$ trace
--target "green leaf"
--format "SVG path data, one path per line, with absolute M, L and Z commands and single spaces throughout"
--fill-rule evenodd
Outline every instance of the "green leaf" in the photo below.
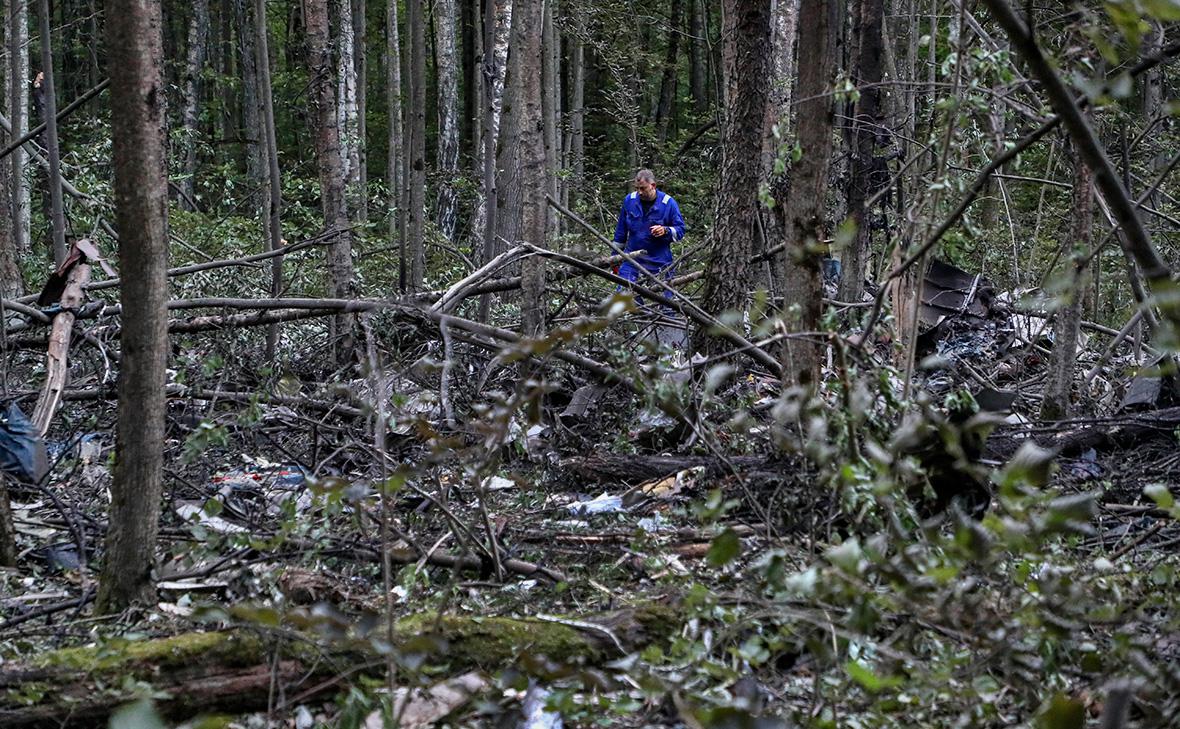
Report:
M 1142 0 L 1142 6 L 1148 15 L 1156 20 L 1167 21 L 1173 21 L 1180 20 L 1180 0 Z
M 716 567 L 724 566 L 736 558 L 741 552 L 740 538 L 733 530 L 728 528 L 714 539 L 706 555 L 707 564 Z
M 890 676 L 880 677 L 865 665 L 857 661 L 848 661 L 845 665 L 845 669 L 849 676 L 870 693 L 876 693 L 884 689 L 898 686 L 902 682 L 899 678 Z
M 1044 713 L 1038 718 L 1037 725 L 1043 729 L 1083 729 L 1085 717 L 1085 706 L 1080 700 L 1068 697 L 1062 694 L 1057 694 L 1052 700 Z
M 1174 497 L 1166 485 L 1159 483 L 1154 483 L 1145 486 L 1143 490 L 1144 494 L 1153 500 L 1160 509 L 1167 510 L 1171 509 L 1175 503 Z

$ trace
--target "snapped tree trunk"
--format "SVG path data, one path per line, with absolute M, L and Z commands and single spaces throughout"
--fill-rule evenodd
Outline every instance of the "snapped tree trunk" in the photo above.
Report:
M 822 283 L 820 265 L 824 235 L 828 166 L 832 151 L 833 109 L 830 86 L 835 66 L 835 52 L 833 15 L 837 9 L 823 0 L 801 0 L 799 19 L 799 74 L 795 94 L 797 98 L 796 138 L 803 155 L 792 167 L 790 187 L 786 199 L 778 199 L 775 209 L 782 217 L 779 224 L 786 236 L 784 307 L 789 329 L 805 333 L 818 331 L 822 302 Z M 784 385 L 813 387 L 819 382 L 820 345 L 806 333 L 803 338 L 786 340 L 782 350 Z
M 1074 154 L 1073 207 L 1066 245 L 1073 248 L 1073 265 L 1068 272 L 1070 283 L 1061 291 L 1064 300 L 1054 319 L 1054 343 L 1049 359 L 1047 376 L 1041 407 L 1041 419 L 1046 420 L 1063 420 L 1070 416 L 1073 379 L 1080 328 L 1088 281 L 1087 262 L 1090 255 L 1093 208 L 1093 176 L 1081 157 Z
M 201 76 L 206 63 L 210 27 L 209 0 L 194 0 L 192 7 L 193 13 L 189 23 L 187 37 L 187 48 L 181 104 L 181 120 L 182 132 L 180 156 L 182 163 L 180 190 L 184 191 L 179 202 L 184 209 L 195 210 L 197 161 L 197 143 L 199 132 L 200 98 L 202 87 Z
M 354 292 L 350 226 L 345 195 L 346 176 L 341 151 L 335 94 L 334 69 L 331 58 L 327 0 L 304 0 L 304 18 L 308 48 L 308 60 L 311 79 L 311 117 L 321 189 L 321 197 L 326 228 L 337 233 L 327 252 L 329 296 L 335 298 L 351 298 Z M 352 340 L 348 315 L 336 317 L 332 344 L 339 362 L 351 359 Z
M 111 109 L 116 217 L 120 234 L 119 254 L 122 291 L 121 361 L 115 460 L 108 531 L 96 607 L 101 612 L 116 612 L 135 602 L 155 603 L 153 571 L 161 496 L 167 350 L 167 285 L 168 233 L 164 125 L 165 96 L 160 4 L 146 0 L 107 0 L 105 17 L 111 94 Z
M 458 198 L 455 186 L 458 181 L 460 144 L 459 133 L 459 104 L 458 87 L 460 74 L 457 61 L 456 24 L 456 0 L 436 0 L 434 18 L 435 42 L 437 65 L 437 98 L 438 122 L 437 167 L 440 177 L 436 209 L 436 220 L 442 234 L 449 240 L 454 240 L 458 222 Z
M 729 102 L 723 134 L 723 156 L 717 195 L 716 219 L 702 305 L 711 314 L 744 309 L 753 276 L 749 260 L 761 247 L 758 243 L 759 186 L 762 178 L 763 127 L 768 100 L 769 55 L 764 52 L 771 40 L 771 21 L 769 4 L 756 0 L 727 0 L 724 13 L 726 27 L 723 33 L 727 66 L 725 70 Z M 698 349 L 718 354 L 728 346 L 727 342 L 702 331 L 698 337 Z

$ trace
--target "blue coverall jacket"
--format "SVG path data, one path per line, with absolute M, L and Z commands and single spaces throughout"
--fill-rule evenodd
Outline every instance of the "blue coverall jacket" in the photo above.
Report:
M 657 190 L 655 200 L 645 215 L 638 192 L 632 192 L 625 197 L 621 207 L 614 237 L 615 245 L 627 252 L 645 250 L 646 254 L 636 257 L 637 261 L 649 272 L 670 276 L 673 257 L 670 245 L 684 238 L 686 228 L 678 204 L 670 195 Z M 637 279 L 628 262 L 620 266 L 620 275 L 633 281 Z M 660 225 L 667 229 L 664 235 L 659 237 L 651 235 L 650 227 Z

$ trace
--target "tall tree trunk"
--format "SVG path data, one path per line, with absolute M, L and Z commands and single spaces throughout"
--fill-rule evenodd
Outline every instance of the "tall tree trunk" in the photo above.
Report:
M 771 40 L 770 6 L 763 0 L 726 0 L 724 10 L 725 73 L 729 102 L 723 134 L 723 156 L 717 192 L 716 222 L 710 259 L 706 271 L 703 307 L 710 313 L 745 309 L 752 276 L 749 260 L 760 247 L 758 241 L 759 187 L 762 176 L 762 143 L 768 98 L 769 56 L 765 51 Z M 701 332 L 699 349 L 717 354 L 726 347 L 725 341 Z
M 410 105 L 407 109 L 408 123 L 406 162 L 408 166 L 407 180 L 409 260 L 409 288 L 415 292 L 422 287 L 425 273 L 425 227 L 424 223 L 426 184 L 425 155 L 426 73 L 426 53 L 424 0 L 408 0 L 409 66 Z
M 855 226 L 855 237 L 844 252 L 839 297 L 842 301 L 859 302 L 863 296 L 866 264 L 869 258 L 872 238 L 872 217 L 867 201 L 887 179 L 882 180 L 876 166 L 877 138 L 881 133 L 883 121 L 880 104 L 880 85 L 883 75 L 883 28 L 884 0 L 858 0 L 854 31 L 857 45 L 855 81 L 859 92 L 853 121 L 852 136 L 854 144 L 847 196 L 849 217 Z
M 260 190 L 259 202 L 255 209 L 266 215 L 268 208 L 268 158 L 264 124 L 261 117 L 263 104 L 261 98 L 263 94 L 270 94 L 269 80 L 266 86 L 261 84 L 256 46 L 258 42 L 257 25 L 254 21 L 255 10 L 249 0 L 232 0 L 236 32 L 237 50 L 240 62 L 242 88 L 239 133 L 245 152 L 246 175 L 252 189 Z
M 10 71 L 7 89 L 7 106 L 10 115 L 13 139 L 22 137 L 29 130 L 29 65 L 28 0 L 10 0 L 8 20 L 8 60 Z M 12 190 L 12 213 L 14 220 L 14 245 L 18 251 L 28 251 L 30 246 L 31 220 L 31 183 L 26 179 L 27 153 L 22 147 L 11 154 Z
M 12 190 L 12 179 L 9 175 L 0 173 L 0 213 L 4 213 L 0 218 L 0 297 L 9 298 L 16 298 L 24 294 L 24 287 L 19 264 L 19 252 L 16 248 L 16 222 L 6 208 L 9 202 L 13 199 Z M 5 144 L 13 138 L 11 134 L 6 140 L 4 135 L 0 133 L 0 138 Z M 4 486 L 0 482 L 0 498 L 3 498 Z M 4 545 L 0 539 L 0 549 Z M 0 70 L 5 70 L 1 64 Z
M 391 0 L 387 5 L 386 26 L 386 50 L 385 57 L 386 67 L 387 113 L 389 123 L 386 183 L 389 193 L 389 233 L 391 240 L 398 240 L 401 253 L 399 257 L 399 291 L 406 292 L 405 241 L 405 213 L 403 203 L 403 164 L 404 144 L 402 128 L 402 113 L 401 47 L 398 23 L 398 2 Z
M 667 141 L 669 126 L 672 122 L 678 77 L 679 43 L 681 32 L 681 14 L 682 0 L 671 0 L 668 36 L 659 93 L 659 99 L 655 116 L 655 124 L 658 143 L 662 146 Z
M 261 133 L 262 143 L 258 145 L 265 153 L 268 188 L 265 196 L 269 245 L 272 251 L 282 247 L 281 222 L 282 206 L 280 170 L 278 160 L 277 139 L 273 104 L 267 16 L 265 0 L 254 0 L 253 15 L 254 25 L 253 30 L 256 67 L 259 85 L 258 98 L 261 102 L 261 128 L 251 133 Z M 282 257 L 275 256 L 271 263 L 271 296 L 277 298 L 282 292 Z M 278 323 L 268 327 L 266 348 L 267 360 L 274 362 L 279 335 Z
M 560 35 L 556 29 L 557 0 L 544 0 L 542 42 L 541 94 L 546 170 L 547 193 L 557 199 L 561 198 L 558 176 L 562 159 L 562 141 L 560 133 L 560 120 L 562 113 L 560 73 Z M 546 205 L 546 213 L 549 218 L 546 228 L 555 229 L 557 222 L 556 212 Z
M 335 94 L 334 66 L 332 62 L 327 0 L 304 0 L 303 7 L 308 48 L 307 52 L 311 81 L 311 114 L 325 225 L 337 233 L 327 252 L 329 296 L 335 298 L 350 298 L 354 292 L 350 226 L 345 195 L 346 179 L 341 151 Z M 338 363 L 350 360 L 352 353 L 352 341 L 348 315 L 339 315 L 335 320 L 333 347 Z
M 796 64 L 794 51 L 797 35 L 799 15 L 799 0 L 776 0 L 773 9 L 773 34 L 767 115 L 763 130 L 762 169 L 763 181 L 773 189 L 780 183 L 785 184 L 785 177 L 775 168 L 789 160 L 779 158 L 784 154 L 783 147 L 790 137 L 792 113 L 791 106 Z M 786 232 L 779 227 L 780 217 L 771 211 L 759 211 L 764 233 L 758 241 L 759 245 L 784 240 Z M 785 278 L 782 256 L 773 256 L 767 261 L 765 271 L 771 293 L 777 295 Z
M 38 4 L 40 27 L 40 39 L 43 80 L 41 85 L 43 120 L 46 126 L 44 137 L 49 168 L 48 179 L 51 223 L 53 240 L 52 248 L 55 264 L 59 266 L 66 258 L 65 225 L 61 181 L 59 139 L 56 117 L 57 110 L 51 37 L 50 30 L 50 9 L 47 0 L 41 0 Z
M 513 203 L 511 207 L 501 207 L 499 215 L 516 219 L 515 224 L 505 228 L 519 232 L 508 240 L 514 243 L 519 240 L 541 246 L 545 245 L 548 210 L 545 195 L 548 189 L 542 99 L 542 85 L 544 0 L 514 0 L 508 74 L 507 102 L 512 108 L 512 117 L 502 149 L 509 151 L 507 159 L 512 171 L 507 170 L 506 198 Z M 522 263 L 522 331 L 529 336 L 537 336 L 543 331 L 545 320 L 545 276 L 544 259 L 533 255 Z
M 779 226 L 786 231 L 786 279 L 784 287 L 784 306 L 793 331 L 814 332 L 819 328 L 822 302 L 821 243 L 824 238 L 828 165 L 832 151 L 833 107 L 830 87 L 835 65 L 834 22 L 835 8 L 823 0 L 801 0 L 799 16 L 799 72 L 795 95 L 797 99 L 796 138 L 803 155 L 792 167 L 789 194 L 774 207 L 783 216 Z M 812 337 L 787 341 L 783 348 L 783 385 L 817 386 L 819 380 L 820 348 Z
M 571 174 L 567 188 L 569 194 L 565 204 L 572 209 L 576 206 L 577 194 L 584 182 L 585 98 L 585 54 L 586 10 L 578 3 L 572 10 L 574 27 L 570 35 L 569 84 L 570 88 L 569 119 L 570 128 L 568 149 Z
M 498 207 L 497 170 L 498 145 L 503 104 L 505 76 L 512 15 L 512 0 L 484 0 L 483 35 L 483 56 L 481 60 L 481 134 L 483 145 L 480 154 L 482 169 L 479 200 L 473 218 L 473 241 L 478 241 L 482 250 L 481 262 L 485 263 L 495 256 L 496 215 Z M 480 319 L 486 320 L 489 298 L 481 296 Z
M 456 38 L 456 0 L 436 0 L 434 17 L 435 45 L 437 61 L 437 90 L 438 126 L 437 167 L 440 177 L 436 209 L 436 220 L 442 234 L 449 240 L 454 240 L 458 221 L 458 198 L 455 186 L 459 172 L 459 105 L 458 90 L 459 74 Z
M 367 49 L 366 45 L 367 29 L 366 0 L 353 0 L 353 13 L 354 59 L 357 119 L 356 127 L 357 141 L 357 149 L 355 154 L 357 165 L 355 176 L 357 187 L 355 198 L 354 216 L 359 221 L 368 221 L 367 130 Z
M 155 604 L 153 572 L 161 497 L 167 351 L 167 289 L 168 231 L 164 123 L 165 96 L 160 4 L 151 0 L 107 0 L 106 25 L 111 104 L 116 219 L 120 235 L 119 253 L 123 304 L 116 451 L 106 548 L 97 599 L 98 612 L 116 613 L 132 603 Z
M 703 115 L 707 111 L 708 105 L 707 59 L 706 40 L 707 29 L 703 4 L 706 0 L 687 0 L 690 4 L 689 52 L 690 58 L 690 89 L 694 110 L 699 115 Z
M 196 191 L 197 158 L 202 82 L 201 77 L 208 54 L 208 42 L 210 26 L 209 0 L 193 0 L 193 14 L 189 22 L 181 107 L 182 140 L 180 154 L 182 165 L 182 177 L 180 188 L 184 193 L 179 201 L 182 207 L 189 210 L 195 210 Z
M 336 15 L 335 69 L 336 91 L 335 97 L 337 121 L 340 127 L 340 154 L 346 186 L 346 199 L 349 209 L 359 213 L 361 205 L 360 199 L 363 194 L 360 183 L 360 149 L 362 142 L 359 135 L 359 121 L 357 96 L 356 45 L 352 0 L 334 0 Z
M 1090 253 L 1093 210 L 1093 176 L 1081 157 L 1074 153 L 1073 208 L 1066 244 L 1073 247 L 1073 270 L 1068 272 L 1072 277 L 1071 283 L 1063 293 L 1065 301 L 1054 318 L 1054 345 L 1049 358 L 1047 378 L 1041 406 L 1041 419 L 1046 420 L 1063 420 L 1071 415 L 1071 396 L 1079 333 L 1088 282 L 1087 263 Z

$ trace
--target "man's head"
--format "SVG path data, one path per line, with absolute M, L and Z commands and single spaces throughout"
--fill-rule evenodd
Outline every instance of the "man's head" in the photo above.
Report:
M 654 200 L 656 196 L 656 180 L 653 172 L 649 169 L 644 168 L 639 170 L 636 174 L 634 182 L 634 187 L 642 199 L 648 201 Z

